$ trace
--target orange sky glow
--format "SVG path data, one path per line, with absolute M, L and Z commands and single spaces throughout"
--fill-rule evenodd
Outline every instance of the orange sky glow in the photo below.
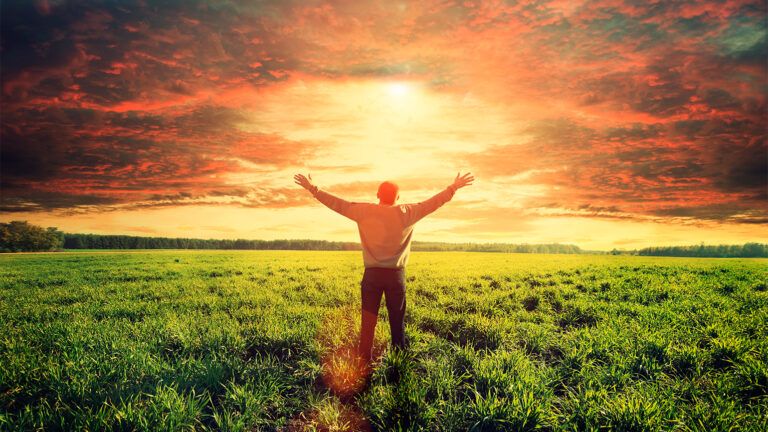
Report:
M 416 241 L 539 243 L 573 243 L 585 249 L 635 248 L 656 245 L 768 242 L 768 155 L 766 109 L 768 34 L 764 1 L 632 2 L 624 0 L 552 1 L 294 2 L 180 2 L 176 4 L 77 4 L 52 1 L 2 3 L 2 156 L 0 221 L 23 220 L 72 232 L 210 238 L 357 240 L 354 223 L 326 209 L 292 181 L 294 173 L 311 173 L 317 185 L 349 200 L 375 202 L 376 188 L 384 179 L 398 182 L 403 203 L 424 200 L 449 184 L 458 171 L 471 171 L 478 180 L 417 227 Z

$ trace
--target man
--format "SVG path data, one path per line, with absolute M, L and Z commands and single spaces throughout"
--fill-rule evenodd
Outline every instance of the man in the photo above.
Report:
M 452 198 L 456 190 L 472 184 L 474 178 L 469 172 L 463 175 L 459 173 L 452 184 L 428 200 L 419 203 L 396 205 L 399 195 L 398 185 L 387 181 L 379 186 L 377 195 L 379 204 L 349 202 L 320 189 L 312 183 L 312 178 L 299 174 L 294 176 L 295 182 L 312 193 L 315 198 L 329 208 L 357 222 L 362 247 L 365 270 L 361 284 L 362 304 L 362 315 L 359 348 L 360 355 L 366 363 L 370 363 L 375 328 L 382 295 L 384 293 L 388 312 L 393 347 L 405 348 L 404 319 L 406 304 L 404 271 L 408 260 L 414 224 L 436 210 Z

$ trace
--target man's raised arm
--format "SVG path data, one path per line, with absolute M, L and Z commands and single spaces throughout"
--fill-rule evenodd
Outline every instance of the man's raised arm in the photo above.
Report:
M 409 204 L 405 206 L 406 210 L 406 225 L 412 225 L 433 212 L 452 199 L 455 192 L 461 188 L 472 184 L 474 177 L 469 173 L 462 175 L 458 173 L 453 183 L 437 194 L 430 198 L 422 202 L 415 204 Z
M 320 202 L 332 210 L 340 214 L 353 220 L 356 220 L 355 204 L 338 197 L 320 189 L 312 183 L 311 174 L 307 177 L 302 174 L 298 174 L 294 176 L 295 183 L 301 186 L 310 192 Z

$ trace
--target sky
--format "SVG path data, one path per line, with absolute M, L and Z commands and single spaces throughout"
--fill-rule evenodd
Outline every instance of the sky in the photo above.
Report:
M 355 223 L 323 207 L 292 181 L 295 173 L 310 173 L 317 186 L 351 201 L 375 202 L 378 183 L 387 180 L 399 183 L 401 202 L 419 202 L 451 184 L 457 172 L 471 171 L 478 180 L 417 226 L 415 240 L 456 242 L 569 243 L 588 249 L 628 249 L 657 245 L 768 242 L 768 146 L 767 142 L 768 42 L 765 1 L 458 1 L 378 2 L 356 1 L 24 1 L 1 2 L 0 221 L 21 220 L 70 232 L 209 238 L 357 240 Z

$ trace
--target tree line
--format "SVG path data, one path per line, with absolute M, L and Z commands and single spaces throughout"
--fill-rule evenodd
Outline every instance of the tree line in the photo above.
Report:
M 0 223 L 0 252 L 47 251 L 66 249 L 175 249 L 244 250 L 314 250 L 347 251 L 361 250 L 358 242 L 340 242 L 320 240 L 258 240 L 236 239 L 204 239 L 68 233 L 64 233 L 53 227 L 45 228 L 30 224 L 25 221 L 13 221 L 8 223 Z M 585 251 L 574 245 L 564 244 L 454 243 L 430 242 L 413 242 L 412 251 L 454 251 L 558 254 L 604 253 L 595 251 Z M 631 251 L 611 251 L 612 254 L 621 254 L 653 256 L 700 257 L 768 257 L 768 244 L 747 243 L 743 245 L 711 245 L 650 247 Z
M 339 251 L 360 250 L 361 246 L 356 242 L 339 242 L 319 240 L 286 240 L 206 239 L 184 238 L 151 237 L 120 235 L 73 234 L 66 233 L 64 237 L 63 249 L 211 249 L 234 250 L 324 250 Z M 500 243 L 488 244 L 459 243 L 413 242 L 412 251 L 456 251 L 534 253 L 581 253 L 581 249 L 574 245 L 554 244 L 504 244 Z
M 746 243 L 743 245 L 706 245 L 702 244 L 694 246 L 672 246 L 650 247 L 641 249 L 637 251 L 637 255 L 650 256 L 696 257 L 714 257 L 737 258 L 768 257 L 768 244 L 754 243 Z
M 207 249 L 232 250 L 359 250 L 360 246 L 356 243 L 348 242 L 336 242 L 320 240 L 257 240 L 235 239 L 207 239 L 185 238 L 151 237 L 120 235 L 74 234 L 65 233 L 63 245 L 64 249 Z
M 45 228 L 27 223 L 26 221 L 12 221 L 7 223 L 0 223 L 0 252 L 42 251 L 58 250 L 63 246 L 65 234 L 53 227 Z

